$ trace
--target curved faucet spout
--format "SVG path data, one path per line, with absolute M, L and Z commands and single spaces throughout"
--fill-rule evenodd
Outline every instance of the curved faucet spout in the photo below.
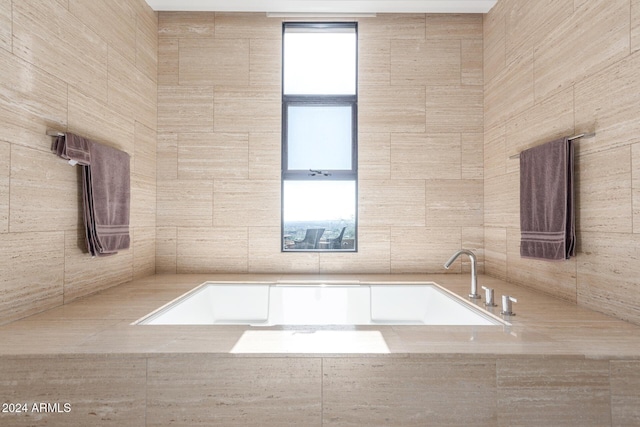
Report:
M 463 254 L 468 255 L 471 261 L 471 291 L 469 297 L 473 299 L 480 299 L 481 297 L 477 291 L 477 281 L 476 256 L 471 250 L 461 249 L 452 255 L 452 257 L 443 265 L 447 270 L 459 256 Z

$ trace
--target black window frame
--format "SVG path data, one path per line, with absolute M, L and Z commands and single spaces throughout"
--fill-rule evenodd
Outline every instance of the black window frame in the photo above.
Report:
M 353 249 L 330 249 L 326 248 L 314 249 L 287 249 L 281 244 L 281 252 L 329 252 L 352 253 L 358 251 L 358 22 L 283 22 L 282 29 L 282 77 L 281 92 L 282 96 L 281 161 L 282 168 L 281 179 L 281 243 L 284 236 L 284 189 L 285 181 L 353 181 L 355 185 L 354 203 L 355 207 L 355 226 L 354 245 Z M 303 94 L 289 95 L 285 94 L 284 73 L 285 48 L 284 43 L 286 28 L 307 28 L 325 30 L 344 28 L 353 29 L 356 35 L 355 68 L 355 94 L 345 95 L 334 94 L 324 95 L 307 95 Z M 289 106 L 351 106 L 351 168 L 335 170 L 311 170 L 288 169 L 288 110 Z

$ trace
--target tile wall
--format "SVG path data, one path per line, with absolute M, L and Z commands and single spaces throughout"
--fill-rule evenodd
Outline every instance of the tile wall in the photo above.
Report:
M 159 17 L 157 199 L 156 272 L 196 273 L 211 272 L 365 272 L 370 273 L 443 272 L 442 264 L 461 246 L 475 249 L 483 260 L 483 84 L 482 17 L 478 15 L 384 15 L 359 20 L 359 253 L 280 253 L 281 20 L 260 14 L 194 13 L 160 12 Z M 461 272 L 461 263 L 455 264 L 453 272 Z
M 484 125 L 484 183 L 485 269 L 488 274 L 527 286 L 636 323 L 640 322 L 640 217 L 640 72 L 640 0 L 566 0 L 535 2 L 524 0 L 500 0 L 490 13 L 484 16 L 484 67 L 485 89 Z M 595 138 L 579 140 L 576 145 L 576 200 L 578 248 L 576 257 L 566 262 L 554 263 L 523 260 L 519 258 L 519 162 L 509 157 L 525 149 L 562 136 L 596 131 Z
M 0 323 L 19 318 L 116 284 L 155 273 L 157 80 L 157 16 L 143 0 L 7 0 L 0 3 L 0 164 Z M 80 169 L 69 166 L 50 152 L 51 138 L 46 135 L 47 129 L 67 130 L 118 148 L 130 154 L 132 171 L 131 249 L 110 257 L 93 259 L 86 253 L 82 221 Z

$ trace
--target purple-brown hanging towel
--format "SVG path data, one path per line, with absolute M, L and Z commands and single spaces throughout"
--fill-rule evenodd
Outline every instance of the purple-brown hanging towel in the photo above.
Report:
M 575 230 L 573 188 L 573 142 L 566 137 L 523 151 L 520 155 L 520 216 L 521 238 L 520 252 L 522 257 L 549 260 L 563 260 L 575 255 Z
M 74 161 L 81 165 L 83 173 L 83 214 L 85 226 L 87 249 L 92 256 L 111 255 L 122 249 L 127 249 L 130 245 L 129 225 L 130 203 L 130 156 L 125 152 L 90 140 L 71 133 L 56 138 L 51 149 L 59 156 L 65 159 Z

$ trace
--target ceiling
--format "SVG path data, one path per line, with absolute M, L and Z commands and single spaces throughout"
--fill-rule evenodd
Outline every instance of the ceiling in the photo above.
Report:
M 360 14 L 383 13 L 487 13 L 498 0 L 145 0 L 156 11 L 208 11 L 231 12 L 255 12 L 313 14 Z

